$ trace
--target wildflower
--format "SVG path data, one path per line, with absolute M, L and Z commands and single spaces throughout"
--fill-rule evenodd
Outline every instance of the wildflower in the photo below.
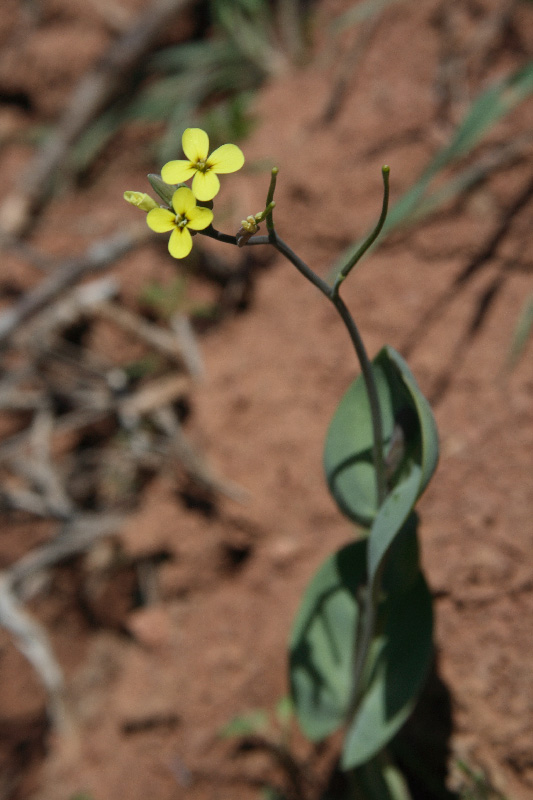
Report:
M 175 184 L 185 181 L 193 177 L 192 190 L 197 199 L 201 201 L 207 201 L 213 199 L 219 191 L 220 183 L 217 174 L 235 172 L 244 165 L 244 156 L 242 152 L 235 144 L 223 144 L 209 155 L 209 139 L 206 132 L 197 128 L 187 128 L 184 132 L 182 138 L 182 148 L 188 160 L 177 160 L 171 161 L 164 165 L 160 174 L 165 183 Z
M 176 258 L 183 258 L 189 254 L 192 248 L 192 239 L 189 230 L 203 230 L 211 224 L 213 217 L 213 213 L 210 209 L 203 207 L 197 207 L 195 198 L 192 191 L 187 187 L 179 187 L 172 196 L 172 209 L 156 208 L 147 213 L 147 225 L 156 232 L 165 232 L 172 231 L 169 241 L 168 248 L 171 255 Z
M 148 195 L 145 193 L 134 191 L 126 191 L 124 194 L 124 199 L 129 203 L 147 212 L 158 207 L 157 203 Z

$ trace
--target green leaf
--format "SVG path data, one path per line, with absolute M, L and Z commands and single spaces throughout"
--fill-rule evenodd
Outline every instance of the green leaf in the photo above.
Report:
M 341 511 L 351 519 L 361 525 L 366 526 L 370 525 L 377 511 L 377 501 L 375 471 L 372 459 L 373 430 L 369 403 L 363 378 L 359 376 L 351 385 L 339 403 L 327 433 L 324 454 L 324 467 L 328 486 Z M 385 442 L 390 442 L 394 423 L 394 417 L 387 378 L 378 356 L 373 363 L 373 372 L 377 387 L 380 403 Z
M 149 71 L 157 72 L 161 70 L 169 73 L 184 72 L 194 73 L 200 68 L 212 69 L 220 64 L 235 63 L 236 59 L 235 51 L 229 41 L 221 38 L 216 39 L 212 38 L 205 40 L 188 41 L 169 47 L 160 50 L 151 57 L 148 66 Z
M 423 576 L 420 572 L 417 580 L 403 594 L 391 593 L 380 613 L 385 619 L 383 633 L 383 646 L 374 667 L 372 680 L 363 695 L 353 722 L 346 734 L 341 762 L 343 769 L 351 769 L 369 760 L 389 742 L 410 715 L 423 684 L 432 658 L 432 615 L 431 596 Z
M 350 790 L 340 797 L 336 796 L 335 800 L 354 800 L 354 798 L 364 798 L 364 800 L 412 800 L 406 781 L 400 770 L 392 761 L 387 751 L 382 751 L 373 758 L 347 773 L 346 776 L 350 784 Z
M 76 173 L 86 170 L 118 130 L 123 121 L 123 112 L 120 106 L 116 105 L 102 114 L 93 122 L 72 147 L 68 154 L 67 167 Z
M 433 163 L 433 171 L 439 169 L 450 161 L 466 154 L 479 142 L 484 135 L 495 123 L 529 95 L 533 90 L 533 61 L 501 80 L 492 84 L 475 99 L 448 146 L 436 157 Z
M 411 445 L 417 451 L 413 453 L 413 461 L 419 465 L 421 469 L 420 483 L 417 498 L 423 493 L 437 466 L 439 454 L 438 432 L 434 416 L 428 401 L 422 393 L 414 376 L 406 362 L 395 349 L 387 345 L 384 350 L 397 371 L 403 386 L 407 391 L 419 425 L 419 439 L 413 438 Z M 408 443 L 407 450 L 411 448 Z
M 384 558 L 393 541 L 406 521 L 416 501 L 420 482 L 420 467 L 413 463 L 408 477 L 399 483 L 387 497 L 372 525 L 368 541 L 368 574 L 372 582 Z
M 350 544 L 328 558 L 315 575 L 305 593 L 293 627 L 290 642 L 290 669 L 291 691 L 299 723 L 307 737 L 314 741 L 320 740 L 335 731 L 344 723 L 350 702 L 352 683 L 352 671 L 355 643 L 355 637 L 360 615 L 360 599 L 357 594 L 364 586 L 366 575 L 366 541 L 359 541 Z
M 424 490 L 436 466 L 438 455 L 438 442 L 436 426 L 430 407 L 420 390 L 406 363 L 393 348 L 386 346 L 378 354 L 372 364 L 381 410 L 386 461 L 390 469 L 389 488 L 399 490 L 401 482 L 408 481 L 410 485 L 416 482 L 412 472 L 417 471 L 419 478 L 414 495 L 413 504 Z M 375 473 L 372 455 L 373 433 L 369 403 L 363 379 L 360 375 L 349 388 L 339 404 L 327 433 L 324 455 L 324 467 L 329 488 L 341 511 L 358 524 L 369 528 L 378 512 Z M 388 519 L 397 500 L 391 499 L 384 513 Z M 393 452 L 396 440 L 400 441 L 399 456 Z
M 511 368 L 516 364 L 522 354 L 524 349 L 533 329 L 533 294 L 526 301 L 521 311 L 514 330 L 510 350 L 508 356 L 508 366 Z
M 306 591 L 295 621 L 290 641 L 290 668 L 291 690 L 298 720 L 307 737 L 317 742 L 349 721 L 344 758 L 353 766 L 373 757 L 397 731 L 412 710 L 430 661 L 432 624 L 431 599 L 418 565 L 417 518 L 412 514 L 391 546 L 391 556 L 384 571 L 382 595 L 378 611 L 376 633 L 365 671 L 361 697 L 355 714 L 351 707 L 353 699 L 353 670 L 357 651 L 355 638 L 360 622 L 366 587 L 367 540 L 353 542 L 326 560 L 314 577 Z

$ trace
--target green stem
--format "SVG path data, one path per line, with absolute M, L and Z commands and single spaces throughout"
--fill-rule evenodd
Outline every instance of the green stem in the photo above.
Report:
M 369 402 L 373 429 L 373 444 L 372 448 L 376 479 L 377 503 L 379 508 L 383 504 L 387 493 L 386 466 L 383 452 L 384 448 L 382 420 L 378 394 L 371 364 L 357 327 L 348 309 L 340 296 L 330 289 L 330 298 L 344 322 L 353 344 L 360 364 Z
M 354 347 L 362 372 L 370 409 L 373 431 L 373 461 L 375 470 L 377 502 L 378 508 L 382 506 L 387 494 L 386 466 L 383 451 L 383 427 L 378 393 L 371 363 L 354 320 L 339 293 L 340 286 L 356 263 L 375 241 L 383 226 L 387 214 L 389 194 L 389 167 L 383 167 L 384 194 L 381 214 L 377 224 L 372 233 L 343 268 L 332 287 L 316 274 L 277 234 L 272 220 L 269 230 L 269 242 L 281 253 L 314 285 L 332 302 L 344 323 Z M 363 620 L 363 627 L 360 635 L 356 637 L 350 711 L 351 718 L 356 714 L 360 698 L 360 686 L 374 635 L 381 588 L 384 562 L 383 561 L 367 590 Z M 272 201 L 275 184 L 274 171 L 266 205 Z
M 273 206 L 271 205 L 273 201 L 276 185 L 278 170 L 277 166 L 271 169 L 271 179 L 265 206 L 270 209 L 270 210 L 266 217 L 266 224 L 269 237 L 275 235 L 273 216 Z
M 348 332 L 356 353 L 361 369 L 368 397 L 373 429 L 373 459 L 376 476 L 376 487 L 378 506 L 381 506 L 385 499 L 387 490 L 386 485 L 386 469 L 383 451 L 383 429 L 378 395 L 371 364 L 358 329 L 346 305 L 337 292 L 311 269 L 273 230 L 270 240 L 271 244 L 283 255 L 314 285 L 332 302 L 343 321 Z
M 374 243 L 382 229 L 385 222 L 388 210 L 389 194 L 389 181 L 390 167 L 386 165 L 382 167 L 382 173 L 384 188 L 381 215 L 374 229 L 368 237 L 344 266 L 336 278 L 333 288 L 334 295 L 338 295 L 340 286 L 352 269 L 372 245 Z
M 273 229 L 269 238 L 270 243 L 288 260 L 296 267 L 301 274 L 321 291 L 327 298 L 331 300 L 331 288 L 328 283 L 321 278 L 298 256 L 294 252 L 277 234 L 275 230 Z
M 371 585 L 366 588 L 365 609 L 363 616 L 363 625 L 361 634 L 354 643 L 355 651 L 351 695 L 347 716 L 350 722 L 357 712 L 360 699 L 360 686 L 374 634 L 381 589 L 384 561 L 377 570 Z
M 207 228 L 196 232 L 201 235 L 203 235 L 221 242 L 231 244 L 238 246 L 237 240 L 236 236 L 220 232 L 211 225 Z M 262 245 L 269 244 L 270 240 L 268 236 L 262 235 L 253 237 L 247 242 L 247 246 L 252 245 Z
M 373 430 L 373 460 L 376 477 L 376 491 L 378 508 L 384 501 L 387 493 L 386 468 L 383 452 L 383 429 L 377 389 L 371 364 L 358 329 L 346 305 L 339 294 L 339 286 L 356 262 L 376 238 L 383 225 L 388 203 L 388 166 L 382 170 L 385 187 L 385 193 L 382 212 L 377 226 L 369 238 L 359 250 L 357 256 L 345 265 L 333 287 L 313 271 L 278 235 L 275 229 L 273 220 L 274 196 L 278 169 L 273 167 L 265 207 L 268 236 L 253 236 L 246 245 L 270 244 L 298 269 L 301 274 L 315 286 L 332 302 L 344 323 L 353 345 L 360 365 L 369 403 Z M 212 225 L 198 232 L 222 242 L 238 245 L 236 237 L 219 232 Z
M 347 330 L 359 361 L 369 403 L 373 432 L 372 454 L 376 478 L 376 491 L 378 508 L 382 506 L 387 494 L 386 466 L 383 451 L 383 426 L 378 393 L 371 363 L 354 320 L 339 293 L 340 286 L 356 263 L 375 241 L 383 226 L 387 213 L 389 193 L 389 167 L 383 167 L 384 195 L 381 214 L 378 223 L 371 234 L 340 272 L 332 287 L 311 269 L 277 234 L 273 220 L 274 195 L 278 170 L 273 168 L 270 185 L 265 206 L 268 236 L 253 236 L 246 245 L 270 244 L 297 268 L 299 272 L 317 288 L 335 307 Z M 360 697 L 360 685 L 374 634 L 376 618 L 381 588 L 383 565 L 382 563 L 367 591 L 361 636 L 357 636 L 350 710 L 352 716 L 356 712 Z M 237 244 L 236 237 L 221 233 L 211 226 L 200 233 L 224 242 Z

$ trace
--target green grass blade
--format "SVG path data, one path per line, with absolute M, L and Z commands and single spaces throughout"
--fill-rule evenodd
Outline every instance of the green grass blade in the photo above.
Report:
M 335 34 L 339 34 L 351 27 L 367 20 L 379 13 L 389 6 L 405 0 L 367 0 L 364 2 L 359 2 L 340 15 L 331 23 L 330 28 L 331 33 Z
M 390 210 L 379 240 L 374 247 L 383 242 L 386 235 L 401 226 L 405 226 L 435 210 L 438 205 L 434 202 L 429 204 L 426 212 L 422 213 L 423 204 L 427 196 L 428 189 L 435 176 L 446 167 L 469 154 L 495 124 L 533 92 L 533 61 L 506 78 L 491 85 L 480 94 L 473 102 L 465 117 L 456 130 L 449 144 L 439 151 L 423 172 L 416 184 L 403 195 Z M 329 274 L 335 277 L 343 266 L 359 248 L 361 240 L 347 247 Z M 450 195 L 445 193 L 442 197 L 442 201 L 449 199 Z M 460 181 L 456 187 L 458 192 L 462 189 Z
M 522 354 L 529 338 L 533 331 L 533 294 L 528 298 L 521 311 L 514 329 L 511 345 L 508 356 L 508 367 L 511 368 L 515 366 Z

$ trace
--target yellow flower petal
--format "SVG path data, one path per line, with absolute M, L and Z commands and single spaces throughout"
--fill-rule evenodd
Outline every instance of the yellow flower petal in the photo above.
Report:
M 186 156 L 193 164 L 200 160 L 206 159 L 209 152 L 209 141 L 207 133 L 201 129 L 197 128 L 187 128 L 184 132 L 182 138 L 182 147 Z
M 187 181 L 195 174 L 196 170 L 191 165 L 189 161 L 181 160 L 173 160 L 164 165 L 161 171 L 161 177 L 164 182 L 170 184 L 175 184 Z
M 148 212 L 146 219 L 148 225 L 154 232 L 167 232 L 171 230 L 175 227 L 175 215 L 167 209 L 157 208 Z
M 197 172 L 192 183 L 192 190 L 197 199 L 201 201 L 207 201 L 213 199 L 219 191 L 220 187 L 220 182 L 213 170 L 205 173 Z
M 187 187 L 179 187 L 174 193 L 172 199 L 172 205 L 176 213 L 176 214 L 189 216 L 190 212 L 196 207 L 196 199 L 192 191 Z
M 244 165 L 244 156 L 240 148 L 233 144 L 225 144 L 216 149 L 209 157 L 207 164 L 212 167 L 216 173 L 230 173 L 238 170 Z
M 207 227 L 213 221 L 213 212 L 207 208 L 197 206 L 188 213 L 188 217 L 189 221 L 186 227 L 196 230 L 202 230 Z
M 176 258 L 184 258 L 189 254 L 192 248 L 192 238 L 187 228 L 175 228 L 172 233 L 169 240 L 168 249 L 171 255 Z

